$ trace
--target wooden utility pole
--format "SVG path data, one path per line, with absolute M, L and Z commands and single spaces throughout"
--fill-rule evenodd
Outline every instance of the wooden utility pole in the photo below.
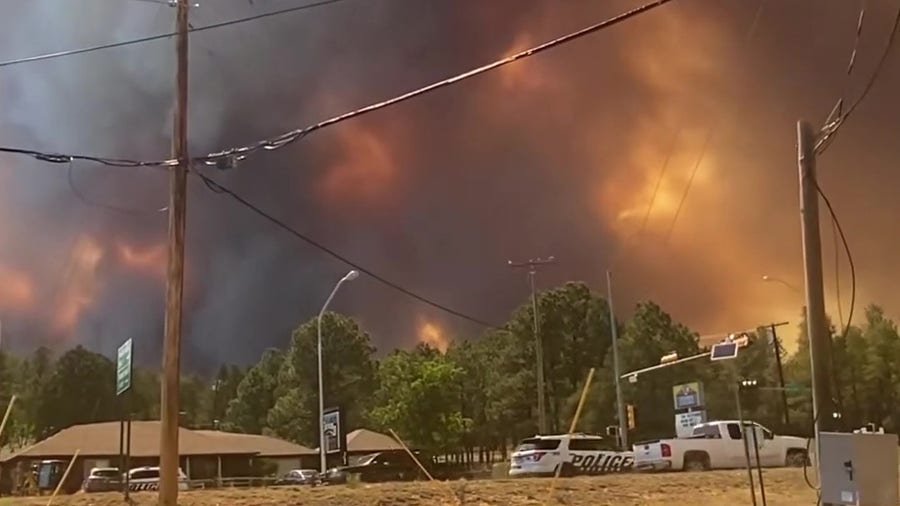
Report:
M 518 262 L 508 261 L 509 266 L 515 268 L 527 267 L 530 282 L 533 316 L 533 330 L 535 341 L 536 374 L 538 424 L 538 430 L 540 434 L 548 434 L 549 430 L 547 420 L 545 400 L 546 393 L 544 373 L 543 339 L 540 333 L 539 314 L 536 290 L 535 277 L 540 266 L 556 263 L 555 257 L 551 256 L 545 259 L 539 258 L 531 259 L 525 262 Z
M 797 125 L 799 178 L 800 188 L 800 206 L 807 318 L 807 332 L 809 343 L 812 387 L 813 393 L 813 417 L 815 428 L 816 446 L 815 451 L 818 455 L 819 432 L 833 430 L 835 424 L 834 415 L 834 408 L 830 391 L 830 362 L 828 358 L 830 336 L 827 328 L 824 304 L 823 271 L 819 222 L 818 185 L 816 177 L 815 138 L 812 127 L 805 121 L 798 121 Z
M 168 232 L 168 259 L 165 328 L 163 352 L 163 380 L 161 386 L 160 481 L 159 488 L 159 505 L 164 506 L 177 506 L 179 457 L 178 441 L 181 331 L 182 317 L 185 224 L 186 218 L 186 184 L 189 159 L 187 148 L 188 41 L 188 0 L 176 0 L 176 42 L 177 62 L 173 141 L 173 158 L 179 160 L 177 166 L 171 168 Z

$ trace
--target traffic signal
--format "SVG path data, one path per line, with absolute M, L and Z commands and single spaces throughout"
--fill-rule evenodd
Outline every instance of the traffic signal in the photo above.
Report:
M 755 379 L 744 379 L 739 382 L 740 389 L 745 390 L 754 389 L 758 387 L 758 381 Z
M 636 425 L 635 422 L 635 418 L 634 405 L 630 404 L 626 404 L 627 420 L 627 426 L 629 430 L 634 430 Z

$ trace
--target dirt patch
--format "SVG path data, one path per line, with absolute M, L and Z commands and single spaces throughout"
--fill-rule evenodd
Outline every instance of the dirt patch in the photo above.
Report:
M 549 491 L 550 479 L 519 479 L 440 483 L 420 482 L 308 488 L 273 488 L 193 491 L 180 494 L 180 506 L 354 506 L 537 506 L 543 504 Z M 746 471 L 721 471 L 723 472 L 617 475 L 563 479 L 558 480 L 555 499 L 546 504 L 570 506 L 658 506 L 733 505 L 750 504 Z M 768 504 L 772 506 L 806 506 L 815 504 L 815 493 L 805 485 L 801 471 L 794 469 L 775 469 L 764 472 Z M 122 506 L 124 502 L 120 494 L 81 494 L 58 498 L 53 504 L 61 506 Z M 133 494 L 133 504 L 137 506 L 156 506 L 156 495 L 149 493 Z M 24 506 L 46 505 L 47 498 L 16 501 Z

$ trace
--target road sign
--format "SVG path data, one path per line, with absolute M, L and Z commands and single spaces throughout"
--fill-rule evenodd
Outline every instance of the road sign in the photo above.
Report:
M 132 339 L 128 339 L 118 348 L 117 353 L 116 389 L 116 394 L 120 395 L 130 389 L 132 377 Z

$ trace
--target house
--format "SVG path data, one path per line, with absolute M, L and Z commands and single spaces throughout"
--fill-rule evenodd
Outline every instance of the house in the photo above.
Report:
M 360 456 L 377 452 L 397 450 L 403 450 L 403 448 L 392 436 L 365 429 L 357 429 L 347 434 L 346 438 L 348 455 L 355 456 Z
M 281 476 L 294 469 L 318 469 L 318 452 L 304 446 L 265 435 L 233 433 L 211 430 L 196 430 L 192 431 L 207 437 L 219 438 L 223 444 L 235 449 L 240 448 L 256 452 L 255 459 L 274 464 L 276 476 Z
M 179 448 L 181 469 L 193 480 L 216 479 L 227 477 L 245 477 L 257 474 L 256 461 L 274 460 L 278 469 L 302 464 L 304 459 L 315 460 L 316 452 L 300 445 L 267 436 L 227 433 L 218 431 L 204 431 L 179 428 Z M 117 466 L 119 462 L 120 422 L 102 422 L 72 426 L 26 448 L 5 457 L 1 460 L 3 477 L 9 481 L 17 468 L 20 473 L 28 469 L 33 462 L 44 460 L 71 460 L 78 450 L 78 457 L 64 486 L 67 491 L 76 491 L 93 467 Z M 159 463 L 160 421 L 133 421 L 131 425 L 131 449 L 128 467 L 155 466 Z

